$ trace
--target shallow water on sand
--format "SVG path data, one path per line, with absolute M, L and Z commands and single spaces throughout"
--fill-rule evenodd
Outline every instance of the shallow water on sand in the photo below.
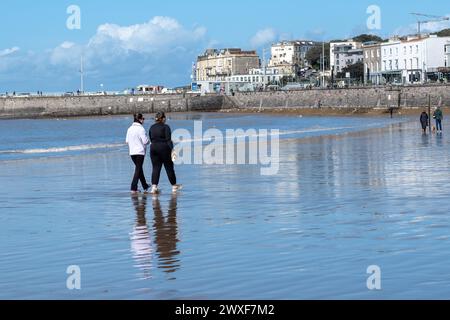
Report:
M 409 119 L 285 117 L 193 114 L 173 116 L 170 123 L 173 128 L 192 127 L 193 120 L 204 120 L 204 128 L 278 128 L 285 132 L 296 132 L 281 136 L 279 175 L 262 177 L 259 166 L 182 165 L 176 167 L 179 180 L 186 188 L 177 196 L 171 196 L 166 176 L 162 178 L 163 193 L 158 197 L 140 195 L 134 198 L 127 192 L 133 168 L 122 139 L 130 121 L 122 117 L 95 119 L 2 121 L 0 127 L 4 140 L 0 149 L 0 299 L 322 299 L 331 298 L 382 299 L 450 298 L 450 265 L 449 141 L 447 134 L 422 136 L 417 124 Z M 366 268 L 371 265 L 381 266 L 383 291 L 368 291 Z M 77 264 L 81 269 L 81 291 L 71 291 L 66 288 L 66 268 Z M 150 163 L 146 158 L 146 174 L 150 179 Z

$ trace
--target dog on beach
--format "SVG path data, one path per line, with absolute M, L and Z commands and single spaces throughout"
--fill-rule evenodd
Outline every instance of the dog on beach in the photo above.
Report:
M 432 129 L 432 133 L 436 133 L 436 126 L 433 126 Z

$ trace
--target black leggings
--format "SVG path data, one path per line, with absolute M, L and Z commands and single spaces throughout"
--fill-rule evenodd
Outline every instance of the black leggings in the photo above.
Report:
M 147 184 L 143 169 L 143 165 L 145 158 L 145 156 L 141 155 L 134 155 L 130 157 L 132 158 L 132 160 L 135 165 L 136 166 L 134 175 L 131 186 L 131 191 L 137 191 L 138 189 L 138 183 L 140 179 L 142 186 L 146 191 L 149 187 L 148 184 Z
M 159 183 L 161 170 L 163 165 L 164 165 L 167 175 L 171 185 L 176 185 L 177 181 L 174 169 L 174 164 L 171 157 L 172 150 L 167 143 L 161 143 L 155 142 L 157 143 L 152 143 L 150 152 L 153 169 L 152 178 L 152 185 L 158 185 Z

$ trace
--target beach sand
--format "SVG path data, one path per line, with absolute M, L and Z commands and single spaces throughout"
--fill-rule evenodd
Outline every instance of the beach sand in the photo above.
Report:
M 449 135 L 421 135 L 418 122 L 406 119 L 399 123 L 387 123 L 370 129 L 347 132 L 326 132 L 315 136 L 285 137 L 280 143 L 280 172 L 274 176 L 262 176 L 258 166 L 239 165 L 229 166 L 203 165 L 177 166 L 176 171 L 184 189 L 177 197 L 172 196 L 164 172 L 161 184 L 162 193 L 159 197 L 145 196 L 131 197 L 128 190 L 133 168 L 125 147 L 68 154 L 2 160 L 0 167 L 0 239 L 0 298 L 5 299 L 347 299 L 450 299 L 449 249 L 450 241 L 449 166 Z M 220 126 L 220 120 L 243 126 L 259 121 L 277 126 L 288 121 L 286 117 L 275 121 L 272 117 L 236 115 L 229 119 L 221 115 L 201 115 L 172 120 L 174 125 L 182 126 L 194 119 L 204 119 Z M 67 266 L 78 265 L 82 270 L 81 291 L 71 291 L 66 288 Z M 383 291 L 369 291 L 366 286 L 369 265 L 381 266 Z M 128 123 L 114 118 L 96 126 L 97 134 Z M 150 178 L 150 162 L 146 158 L 146 175 Z

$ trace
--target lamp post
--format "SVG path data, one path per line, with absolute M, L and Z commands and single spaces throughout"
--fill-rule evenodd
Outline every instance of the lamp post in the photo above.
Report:
M 324 89 L 325 85 L 325 42 L 322 42 L 322 86 Z
M 265 92 L 266 88 L 266 56 L 265 58 L 266 54 L 266 48 L 263 48 L 263 87 Z
M 80 69 L 80 90 L 83 95 L 84 92 L 84 67 L 83 54 L 81 54 Z

